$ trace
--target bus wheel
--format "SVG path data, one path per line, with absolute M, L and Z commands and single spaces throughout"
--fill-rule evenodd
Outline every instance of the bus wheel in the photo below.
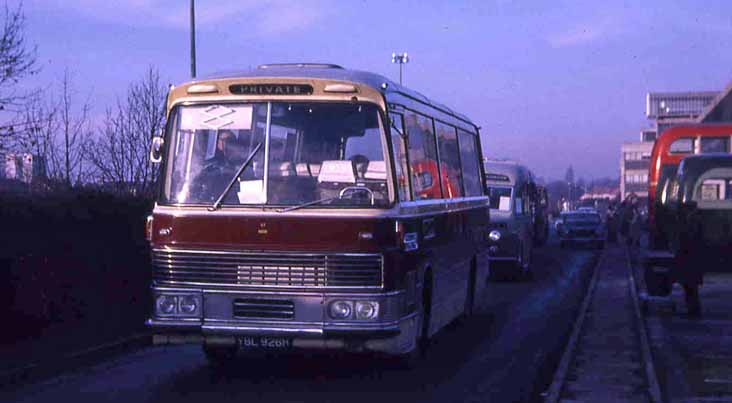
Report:
M 431 296 L 432 286 L 431 273 L 427 272 L 425 276 L 422 300 L 422 313 L 419 328 L 415 337 L 414 348 L 410 351 L 398 356 L 398 366 L 405 369 L 413 369 L 419 366 L 425 355 L 429 344 L 429 330 L 431 315 Z
M 224 346 L 203 344 L 203 350 L 207 360 L 210 365 L 216 367 L 223 367 L 231 363 L 237 356 L 237 346 Z

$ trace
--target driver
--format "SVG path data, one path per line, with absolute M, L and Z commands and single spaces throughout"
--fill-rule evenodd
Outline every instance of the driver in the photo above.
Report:
M 241 149 L 238 144 L 236 136 L 229 130 L 223 130 L 218 133 L 216 144 L 216 148 L 212 158 L 205 162 L 208 164 L 203 168 L 194 181 L 194 186 L 200 197 L 208 200 L 212 200 L 222 193 L 235 173 L 241 163 L 240 159 Z
M 237 162 L 240 158 L 241 147 L 239 147 L 236 136 L 229 130 L 223 130 L 218 133 L 215 152 L 214 156 L 210 162 L 218 165 L 222 168 L 230 168 L 234 169 Z

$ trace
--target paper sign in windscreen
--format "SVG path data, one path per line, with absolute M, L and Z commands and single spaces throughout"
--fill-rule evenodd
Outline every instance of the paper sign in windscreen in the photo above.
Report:
M 504 196 L 500 196 L 499 201 L 499 210 L 506 211 L 510 211 L 510 197 Z
M 253 108 L 251 105 L 241 105 L 237 106 L 223 105 L 212 105 L 208 106 L 183 107 L 181 119 L 181 130 L 251 130 L 252 126 Z
M 239 182 L 239 191 L 237 194 L 240 204 L 260 204 L 266 201 L 263 184 L 263 180 L 246 180 Z

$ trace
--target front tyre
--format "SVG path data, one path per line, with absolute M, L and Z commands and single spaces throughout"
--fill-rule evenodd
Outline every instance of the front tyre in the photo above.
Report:
M 417 367 L 421 363 L 425 356 L 429 345 L 429 332 L 431 317 L 431 295 L 432 285 L 431 274 L 428 274 L 425 278 L 422 299 L 422 312 L 417 331 L 415 335 L 414 345 L 412 350 L 397 356 L 399 367 L 406 369 L 412 369 Z

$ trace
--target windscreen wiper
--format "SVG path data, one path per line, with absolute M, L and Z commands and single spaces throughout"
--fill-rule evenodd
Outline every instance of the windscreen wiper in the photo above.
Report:
M 287 212 L 314 205 L 331 201 L 340 198 L 340 196 L 335 196 L 333 197 L 325 198 L 308 202 L 301 204 L 277 210 L 276 211 L 280 213 Z
M 229 183 L 225 189 L 212 206 L 208 208 L 208 211 L 214 211 L 218 209 L 221 205 L 223 200 L 233 186 L 236 181 L 253 159 L 256 154 L 263 144 L 260 141 L 247 159 L 238 170 L 235 176 L 231 179 Z

